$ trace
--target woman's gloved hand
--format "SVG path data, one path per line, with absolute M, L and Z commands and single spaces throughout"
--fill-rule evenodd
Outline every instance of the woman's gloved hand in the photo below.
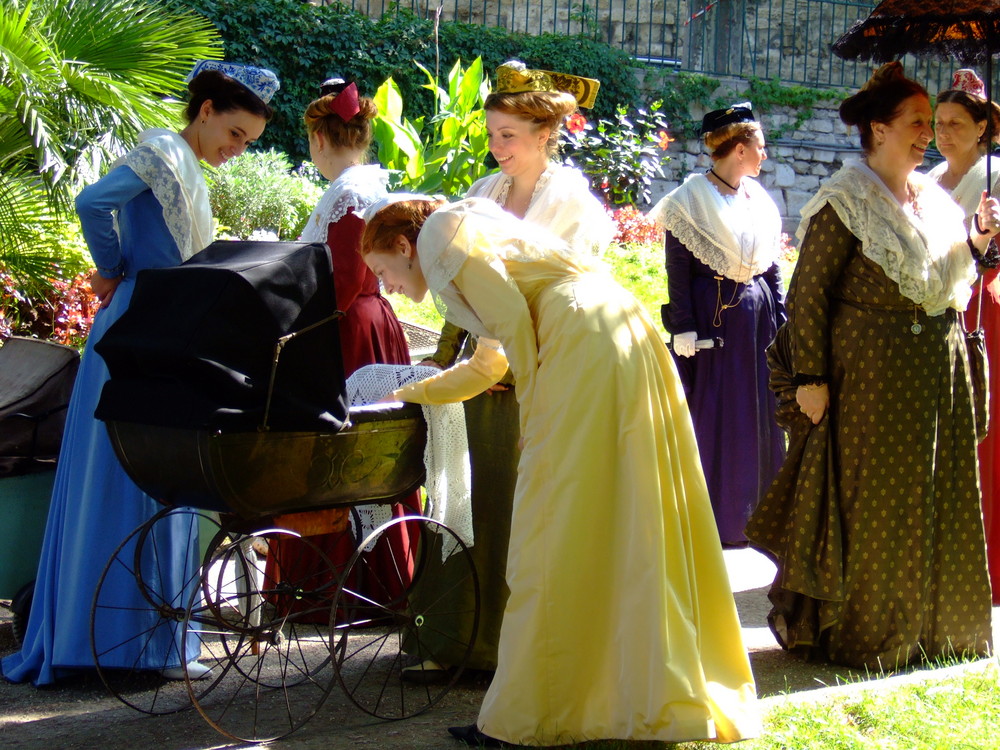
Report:
M 696 353 L 695 344 L 697 337 L 697 333 L 693 331 L 678 334 L 674 334 L 672 338 L 673 350 L 678 356 L 691 357 Z

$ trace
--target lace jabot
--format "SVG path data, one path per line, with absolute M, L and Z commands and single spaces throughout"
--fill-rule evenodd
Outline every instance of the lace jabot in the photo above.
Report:
M 587 179 L 579 169 L 550 162 L 537 181 L 524 220 L 544 228 L 563 239 L 573 250 L 588 255 L 600 255 L 612 241 L 616 231 L 614 223 L 607 214 L 602 205 L 591 193 Z M 501 206 L 506 204 L 513 179 L 500 172 L 479 180 L 471 187 L 466 196 L 487 198 Z
M 112 166 L 126 165 L 148 186 L 161 206 L 164 220 L 182 259 L 186 260 L 209 245 L 213 239 L 213 222 L 207 187 L 201 166 L 191 147 L 178 133 L 163 129 L 150 129 L 140 134 L 140 143 Z
M 802 221 L 796 234 L 801 242 L 811 219 L 827 202 L 832 206 L 849 231 L 860 241 L 863 254 L 880 267 L 891 280 L 898 284 L 901 294 L 922 307 L 931 316 L 941 315 L 948 307 L 964 311 L 971 297 L 971 286 L 976 278 L 976 268 L 967 244 L 962 210 L 931 177 L 913 172 L 908 181 L 915 194 L 914 211 L 904 209 L 878 176 L 862 161 L 850 160 L 821 186 L 819 191 L 802 209 Z
M 316 206 L 302 232 L 300 239 L 307 242 L 326 242 L 329 225 L 338 221 L 352 208 L 356 213 L 372 204 L 378 199 L 385 196 L 389 173 L 377 165 L 362 165 L 348 168 L 332 182 Z
M 703 173 L 695 173 L 688 176 L 684 183 L 659 201 L 647 215 L 674 235 L 694 257 L 728 279 L 743 283 L 768 270 L 777 260 L 781 244 L 781 219 L 777 206 L 761 185 L 751 178 L 745 177 L 736 196 L 723 197 Z

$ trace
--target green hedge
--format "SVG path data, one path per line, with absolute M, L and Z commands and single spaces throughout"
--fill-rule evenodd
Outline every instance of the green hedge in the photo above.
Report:
M 328 77 L 337 76 L 356 80 L 363 94 L 370 95 L 391 75 L 401 88 L 410 119 L 432 112 L 430 93 L 421 87 L 427 80 L 414 64 L 416 59 L 433 71 L 436 63 L 433 22 L 403 10 L 377 21 L 339 5 L 317 6 L 295 0 L 175 0 L 178 4 L 193 8 L 211 20 L 224 40 L 226 59 L 263 65 L 275 71 L 281 79 L 281 88 L 272 101 L 277 113 L 259 143 L 286 152 L 295 162 L 308 159 L 308 149 L 300 116 L 307 104 L 316 96 L 318 84 Z M 601 80 L 602 86 L 593 115 L 612 118 L 617 104 L 636 105 L 640 97 L 635 77 L 636 62 L 626 53 L 590 38 L 553 35 L 530 36 L 472 24 L 445 22 L 440 27 L 440 72 L 444 76 L 457 59 L 468 61 L 480 56 L 489 72 L 508 59 L 519 58 L 529 66 L 572 73 Z

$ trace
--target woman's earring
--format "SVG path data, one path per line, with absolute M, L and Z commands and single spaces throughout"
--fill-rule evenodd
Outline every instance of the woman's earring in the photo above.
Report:
M 408 264 L 408 270 L 412 270 L 412 260 L 410 260 Z

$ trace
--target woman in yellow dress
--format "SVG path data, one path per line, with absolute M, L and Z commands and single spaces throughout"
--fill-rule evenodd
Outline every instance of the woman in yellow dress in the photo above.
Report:
M 470 199 L 449 205 L 433 200 L 401 200 L 370 214 L 360 250 L 385 289 L 421 301 L 430 289 L 446 318 L 480 337 L 474 358 L 392 393 L 391 399 L 423 403 L 453 402 L 470 398 L 496 382 L 510 366 L 514 374 L 523 447 L 514 499 L 507 573 L 510 592 L 500 636 L 498 667 L 475 725 L 450 730 L 468 744 L 507 743 L 542 746 L 605 739 L 677 741 L 696 739 L 740 740 L 759 731 L 755 689 L 683 393 L 673 363 L 647 313 L 594 260 L 572 252 L 563 241 L 540 228 L 515 219 L 490 200 Z

